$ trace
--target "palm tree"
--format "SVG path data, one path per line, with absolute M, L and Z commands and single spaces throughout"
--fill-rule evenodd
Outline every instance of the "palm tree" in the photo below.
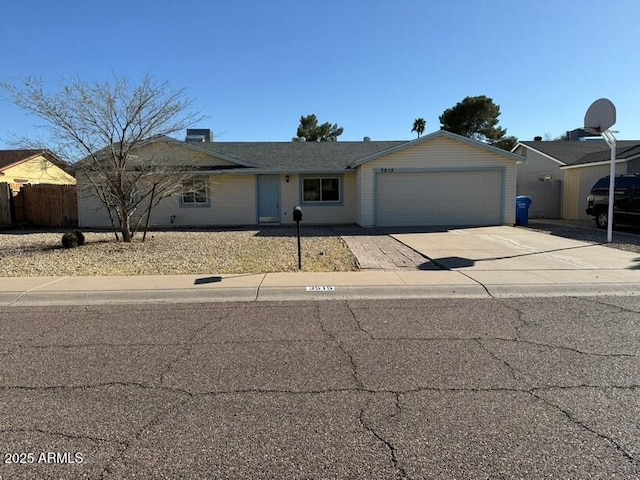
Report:
M 414 120 L 413 127 L 411 131 L 412 132 L 416 132 L 419 138 L 424 131 L 426 127 L 426 121 L 422 118 L 417 118 Z

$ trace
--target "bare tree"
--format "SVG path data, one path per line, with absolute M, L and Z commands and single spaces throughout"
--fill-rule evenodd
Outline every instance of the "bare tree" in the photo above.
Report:
M 78 79 L 61 86 L 57 92 L 49 93 L 41 79 L 27 78 L 19 84 L 0 83 L 16 106 L 44 120 L 57 152 L 68 159 L 76 161 L 76 176 L 84 175 L 93 193 L 107 209 L 112 225 L 121 234 L 123 242 L 131 242 L 139 225 L 147 218 L 146 225 L 152 210 L 163 199 L 181 192 L 184 180 L 194 175 L 193 167 L 178 165 L 159 150 L 147 147 L 151 154 L 136 156 L 136 150 L 149 144 L 155 139 L 183 130 L 203 119 L 202 115 L 191 111 L 192 101 L 184 96 L 184 90 L 173 90 L 167 82 L 157 83 L 147 74 L 136 86 L 124 77 L 110 82 L 85 82 Z

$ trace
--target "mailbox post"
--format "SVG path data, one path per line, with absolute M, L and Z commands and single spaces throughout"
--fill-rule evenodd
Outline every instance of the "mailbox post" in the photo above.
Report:
M 297 235 L 298 257 L 298 269 L 301 270 L 301 252 L 300 229 L 300 222 L 302 219 L 302 210 L 299 205 L 294 207 L 293 212 L 293 219 L 297 225 Z

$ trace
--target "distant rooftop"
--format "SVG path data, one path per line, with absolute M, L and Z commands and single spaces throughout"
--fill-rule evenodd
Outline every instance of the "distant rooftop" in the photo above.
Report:
M 524 141 L 518 142 L 524 145 L 554 158 L 562 162 L 566 165 L 576 165 L 608 160 L 610 157 L 610 148 L 604 140 L 597 139 L 595 140 L 573 141 L 558 140 L 550 141 Z M 638 154 L 640 154 L 640 140 L 619 140 L 617 143 L 617 158 L 621 159 Z

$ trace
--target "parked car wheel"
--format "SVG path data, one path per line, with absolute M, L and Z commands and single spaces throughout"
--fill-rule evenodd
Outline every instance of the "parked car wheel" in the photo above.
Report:
M 604 210 L 600 210 L 597 214 L 595 218 L 595 221 L 598 228 L 602 229 L 606 229 L 608 225 L 608 212 Z

